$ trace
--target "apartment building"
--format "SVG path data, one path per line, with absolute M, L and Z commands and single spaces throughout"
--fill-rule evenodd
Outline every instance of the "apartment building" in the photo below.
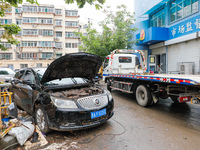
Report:
M 75 33 L 79 31 L 79 19 L 78 10 L 66 10 L 65 6 L 43 5 L 37 5 L 27 3 L 19 6 L 17 8 L 13 7 L 9 10 L 6 11 L 6 16 L 1 18 L 0 19 L 1 24 L 9 24 L 14 23 L 21 27 L 21 32 L 15 37 L 21 42 L 17 45 L 12 45 L 9 43 L 7 43 L 5 39 L 1 39 L 1 44 L 8 48 L 8 51 L 0 51 L 0 67 L 8 67 L 14 69 L 18 69 L 26 67 L 45 67 L 49 64 L 55 59 L 59 57 L 68 53 L 78 52 L 79 38 Z M 5 31 L 2 29 L 0 29 L 0 36 L 2 36 Z

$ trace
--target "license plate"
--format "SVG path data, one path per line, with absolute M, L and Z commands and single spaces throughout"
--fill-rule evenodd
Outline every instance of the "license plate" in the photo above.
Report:
M 106 115 L 106 108 L 98 111 L 92 112 L 91 113 L 91 119 L 97 118 L 102 116 Z

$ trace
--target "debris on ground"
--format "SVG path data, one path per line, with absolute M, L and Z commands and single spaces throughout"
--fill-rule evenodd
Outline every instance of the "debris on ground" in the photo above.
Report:
M 41 150 L 51 150 L 49 149 L 53 150 L 57 149 L 62 150 L 69 150 L 70 149 L 77 150 L 81 149 L 77 146 L 77 142 L 72 142 L 69 144 L 67 140 L 62 143 L 54 143 L 47 147 Z
M 18 145 L 23 146 L 23 149 L 27 150 L 31 149 L 37 149 L 42 146 L 44 146 L 48 144 L 48 142 L 41 131 L 39 130 L 38 126 L 35 125 L 33 121 L 34 121 L 32 116 L 31 116 L 25 111 L 20 110 L 16 108 L 15 109 L 16 105 L 12 103 L 11 107 L 9 108 L 9 105 L 7 105 L 8 107 L 5 111 L 3 110 L 0 116 L 1 116 L 2 119 L 1 120 L 2 124 L 0 125 L 2 132 L 0 132 L 0 145 L 1 143 L 0 149 L 5 149 L 10 148 L 11 144 L 12 145 L 16 147 Z M 2 111 L 2 105 L 0 105 L 1 106 L 0 108 Z M 14 114 L 18 114 L 15 118 L 15 115 Z M 9 113 L 12 113 L 12 115 L 9 115 Z M 11 110 L 9 112 L 8 109 L 9 109 Z M 14 137 L 16 140 L 13 140 Z M 12 141 L 13 141 L 15 142 L 13 143 Z M 4 113 L 6 112 L 7 114 Z M 13 138 L 9 138 L 12 137 L 13 137 Z
M 18 142 L 21 146 L 24 145 L 25 142 L 33 135 L 34 131 L 34 125 L 30 122 L 25 122 L 23 123 L 19 123 L 19 126 L 12 128 L 8 133 L 8 134 L 13 136 L 16 137 L 16 138 Z
M 25 150 L 29 150 L 38 149 L 40 147 L 44 146 L 48 144 L 48 142 L 40 130 L 38 126 L 36 126 L 36 131 L 33 133 L 38 133 L 38 138 L 37 142 L 32 143 L 31 141 L 32 141 L 34 137 L 34 135 L 32 139 L 28 141 L 24 144 L 24 148 Z

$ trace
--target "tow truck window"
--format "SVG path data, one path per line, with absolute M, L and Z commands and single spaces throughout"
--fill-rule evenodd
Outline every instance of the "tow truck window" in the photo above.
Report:
M 106 59 L 104 61 L 104 66 L 102 67 L 106 68 L 108 66 L 109 58 L 110 57 L 106 57 Z
M 139 58 L 137 56 L 135 60 L 137 62 L 134 64 L 139 65 L 140 65 Z
M 132 63 L 132 58 L 130 57 L 119 57 L 119 62 L 122 63 Z

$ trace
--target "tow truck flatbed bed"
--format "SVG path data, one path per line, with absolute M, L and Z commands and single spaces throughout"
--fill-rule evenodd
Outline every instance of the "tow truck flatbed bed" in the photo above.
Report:
M 146 75 L 142 75 L 130 74 L 132 75 L 128 74 L 109 74 L 110 77 L 116 77 L 127 78 L 141 80 L 151 81 L 158 82 L 163 82 L 175 84 L 190 85 L 200 85 L 200 75 L 187 75 L 171 74 L 162 74 Z

